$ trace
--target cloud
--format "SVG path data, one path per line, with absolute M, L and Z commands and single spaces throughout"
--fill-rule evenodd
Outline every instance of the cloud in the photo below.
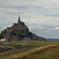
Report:
M 37 15 L 32 16 L 28 19 L 29 18 L 26 18 L 22 20 L 26 23 L 29 23 L 35 25 L 40 25 L 38 26 L 43 25 L 54 26 L 58 26 L 59 24 L 59 19 L 58 21 L 59 17 L 56 17 L 46 16 L 39 14 Z
M 59 0 L 50 0 L 53 2 L 59 2 Z
M 59 27 L 56 27 L 55 30 L 59 30 Z
M 25 24 L 31 29 L 29 30 L 41 36 L 46 37 L 58 37 L 59 33 L 58 35 L 59 30 L 58 32 L 59 26 L 59 0 L 7 0 L 3 1 L 5 0 L 0 0 L 0 25 L 1 27 L 5 26 L 5 27 L 10 26 L 14 23 L 17 22 L 18 18 L 17 20 L 19 13 L 21 17 L 21 19 L 24 23 L 25 21 Z M 53 34 L 57 33 L 56 34 L 56 35 Z

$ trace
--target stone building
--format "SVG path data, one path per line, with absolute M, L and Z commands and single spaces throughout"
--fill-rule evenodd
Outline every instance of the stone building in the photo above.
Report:
M 7 39 L 3 38 L 4 39 L 0 39 L 0 41 L 9 41 Z

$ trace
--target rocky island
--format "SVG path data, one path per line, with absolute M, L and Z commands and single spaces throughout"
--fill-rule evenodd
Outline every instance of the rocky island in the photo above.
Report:
M 45 38 L 37 36 L 37 35 L 29 31 L 29 29 L 25 24 L 25 23 L 20 20 L 20 16 L 18 19 L 18 22 L 13 24 L 11 27 L 7 27 L 7 29 L 5 29 L 5 30 L 1 32 L 0 37 L 1 38 L 5 38 L 6 40 L 4 41 L 46 41 Z M 3 32 L 3 36 L 2 34 Z M 4 37 L 1 37 L 2 36 Z

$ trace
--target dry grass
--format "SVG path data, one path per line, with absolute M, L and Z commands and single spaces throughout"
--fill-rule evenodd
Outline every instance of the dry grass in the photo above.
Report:
M 26 58 L 27 59 L 59 59 L 59 46 L 55 46 L 57 47 L 51 47 L 38 53 L 36 53 Z
M 9 55 L 9 56 L 5 56 L 4 59 L 27 59 L 27 57 L 28 57 L 30 56 L 33 55 L 33 52 L 34 54 L 37 54 L 39 52 L 39 53 L 45 50 L 45 49 L 51 48 L 51 47 L 56 47 L 57 45 L 48 45 L 43 47 L 40 47 L 26 52 L 24 53 L 20 53 L 20 54 L 18 54 L 18 55 L 16 54 L 16 55 Z M 0 59 L 2 59 L 2 57 Z M 40 51 L 40 52 L 39 51 Z M 35 53 L 34 52 L 35 52 Z
M 35 55 L 40 53 L 40 55 L 42 51 L 48 50 L 48 48 L 51 48 L 52 46 L 52 48 L 58 45 L 59 45 L 59 42 L 18 42 L 19 43 L 24 43 L 20 45 L 26 46 L 40 46 L 40 47 L 29 51 L 21 52 L 14 54 L 6 56 L 0 57 L 0 59 L 28 59 L 28 58 L 29 56 L 34 55 L 35 57 Z M 12 43 L 15 44 L 15 42 Z M 29 59 L 33 59 L 31 58 L 29 58 Z M 17 44 L 19 45 L 21 44 Z M 16 42 L 16 43 L 17 43 L 17 42 Z

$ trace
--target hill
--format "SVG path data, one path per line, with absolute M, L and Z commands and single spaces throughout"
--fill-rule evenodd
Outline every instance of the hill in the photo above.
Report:
M 11 27 L 7 27 L 7 29 L 5 29 L 5 30 L 1 32 L 0 37 L 3 38 L 7 39 L 7 41 L 46 41 L 45 38 L 37 36 L 37 35 L 29 31 L 29 29 L 25 24 L 25 23 L 20 20 L 20 16 L 18 19 L 18 22 L 13 24 Z

